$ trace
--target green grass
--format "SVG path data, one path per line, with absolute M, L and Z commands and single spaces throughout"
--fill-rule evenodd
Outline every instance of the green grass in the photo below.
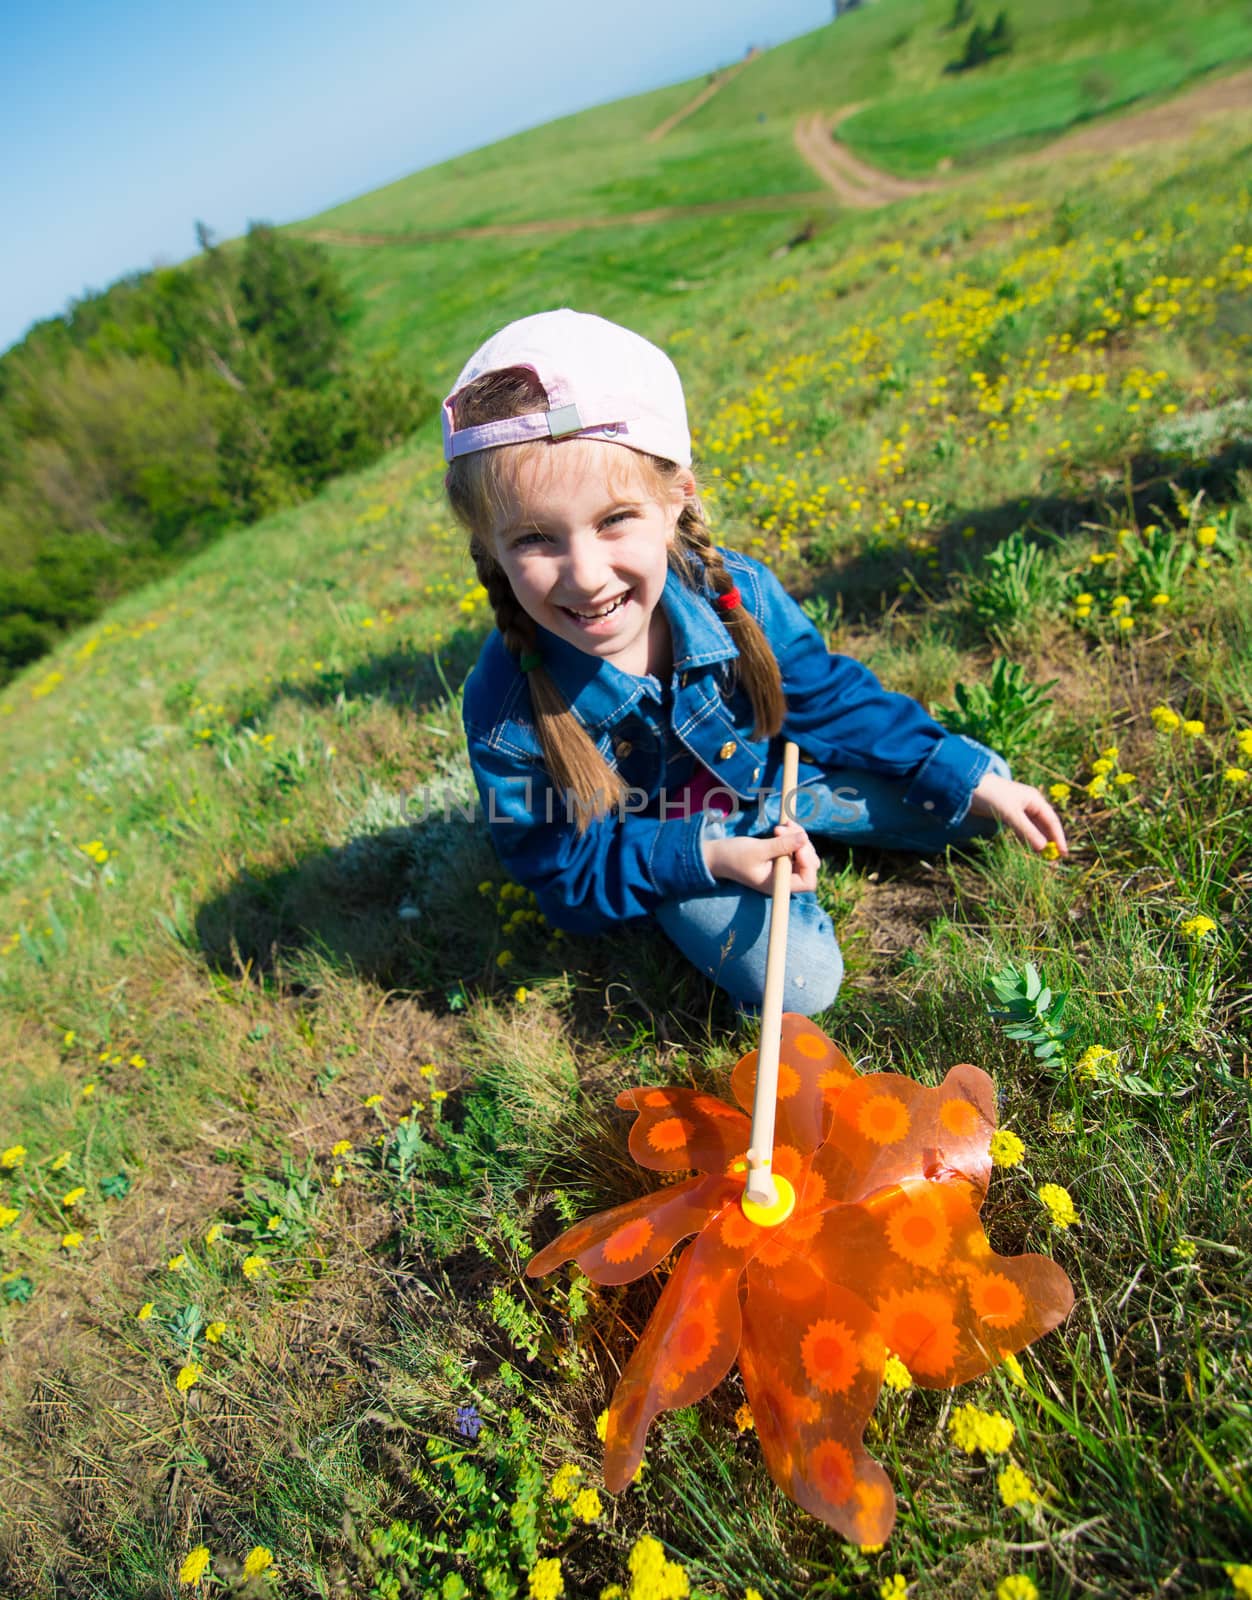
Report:
M 871 1596 L 897 1571 L 915 1596 L 990 1596 L 1005 1573 L 1030 1572 L 1045 1596 L 1232 1593 L 1222 1565 L 1247 1554 L 1252 1524 L 1246 1302 L 1249 1117 L 1246 1047 L 1252 822 L 1238 731 L 1252 727 L 1252 575 L 1247 430 L 1249 117 L 1242 113 L 1191 142 L 1116 162 L 987 173 L 882 214 L 835 219 L 781 255 L 802 217 L 756 215 L 569 237 L 337 252 L 361 308 L 355 336 L 446 378 L 491 324 L 563 300 L 624 319 L 666 344 L 682 370 L 721 538 L 768 559 L 816 608 L 833 647 L 868 659 L 887 684 L 943 705 L 1006 654 L 1051 695 L 1052 722 L 1025 719 L 1017 768 L 1029 782 L 1066 783 L 1071 860 L 1053 869 L 1009 841 L 940 862 L 829 848 L 820 893 L 837 920 L 848 975 L 825 1027 L 855 1058 L 933 1082 L 961 1059 L 990 1071 L 1026 1161 L 995 1176 L 984 1215 L 996 1249 L 1053 1253 L 1076 1283 L 1075 1313 L 1023 1356 L 1024 1389 L 994 1377 L 949 1393 L 884 1394 L 867 1437 L 900 1494 L 898 1528 L 884 1552 L 855 1551 L 779 1495 L 736 1417 L 740 1380 L 653 1426 L 644 1477 L 591 1524 L 574 1523 L 546 1486 L 565 1462 L 597 1484 L 595 1421 L 657 1297 L 659 1279 L 616 1290 L 523 1275 L 525 1259 L 563 1224 L 644 1191 L 613 1096 L 625 1084 L 693 1083 L 720 1094 L 749 1033 L 656 934 L 556 940 L 504 881 L 485 839 L 410 805 L 419 785 L 467 793 L 456 693 L 489 623 L 446 509 L 433 426 L 372 469 L 210 550 L 63 646 L 0 697 L 5 756 L 0 878 L 0 1150 L 27 1150 L 0 1178 L 0 1204 L 21 1211 L 0 1233 L 0 1460 L 8 1489 L 0 1578 L 4 1594 L 126 1600 L 173 1592 L 186 1553 L 204 1543 L 224 1592 L 247 1593 L 240 1564 L 256 1544 L 272 1548 L 282 1595 L 490 1592 L 524 1595 L 533 1557 L 561 1557 L 570 1596 L 625 1582 L 628 1553 L 646 1531 L 709 1597 Z M 1029 959 L 1063 990 L 1074 1033 L 1059 1060 L 1040 1064 L 987 1013 L 985 978 Z M 994 1465 L 956 1450 L 945 1420 L 968 1399 L 1013 1418 L 1015 1458 L 1043 1497 L 1023 1513 L 1000 1504 Z M 1018 530 L 1041 553 L 1009 584 L 984 557 Z M 1053 1233 L 1035 1190 L 1067 1184 L 1082 1222 Z M 1174 573 L 1168 606 L 1148 593 L 1148 560 Z M 887 30 L 889 0 L 838 25 Z M 683 97 L 615 111 L 643 127 Z M 1204 731 L 1156 728 L 1159 703 Z M 1057 54 L 1093 45 L 1072 18 Z M 458 1431 L 458 1406 L 482 1419 L 476 1441 Z

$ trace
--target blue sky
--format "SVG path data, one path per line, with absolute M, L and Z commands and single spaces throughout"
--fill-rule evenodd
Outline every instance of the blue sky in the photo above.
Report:
M 224 239 L 242 233 L 250 220 L 294 221 L 428 165 L 565 113 L 690 77 L 739 58 L 749 44 L 776 44 L 831 20 L 830 0 L 635 0 L 619 6 L 588 0 L 406 0 L 364 0 L 357 8 L 326 0 L 222 0 L 214 5 L 148 0 L 4 0 L 4 60 L 0 72 L 0 207 L 10 244 L 0 255 L 0 351 L 21 337 L 32 322 L 62 311 L 70 299 L 132 271 L 193 254 L 196 218 Z

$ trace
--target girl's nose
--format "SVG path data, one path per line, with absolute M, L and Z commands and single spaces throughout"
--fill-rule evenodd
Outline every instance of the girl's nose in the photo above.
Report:
M 585 598 L 596 598 L 605 580 L 605 565 L 604 552 L 595 534 L 581 535 L 576 534 L 568 541 L 564 565 L 564 579 L 567 586 L 578 591 Z

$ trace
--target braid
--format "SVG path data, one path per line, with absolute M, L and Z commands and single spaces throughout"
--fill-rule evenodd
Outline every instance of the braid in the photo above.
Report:
M 743 605 L 718 612 L 739 651 L 739 675 L 752 703 L 754 716 L 753 738 L 771 737 L 779 731 L 786 714 L 786 706 L 777 659 L 760 626 Z M 681 548 L 699 559 L 716 595 L 726 594 L 735 586 L 720 551 L 716 548 L 699 504 L 688 502 L 681 513 L 678 526 L 678 541 Z

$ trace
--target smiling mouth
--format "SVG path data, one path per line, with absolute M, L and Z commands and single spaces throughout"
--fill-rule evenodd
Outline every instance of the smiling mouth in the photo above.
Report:
M 604 619 L 611 615 L 631 598 L 634 590 L 627 590 L 610 602 L 603 606 L 592 610 L 579 610 L 568 607 L 560 607 L 569 616 L 581 622 L 591 622 Z

